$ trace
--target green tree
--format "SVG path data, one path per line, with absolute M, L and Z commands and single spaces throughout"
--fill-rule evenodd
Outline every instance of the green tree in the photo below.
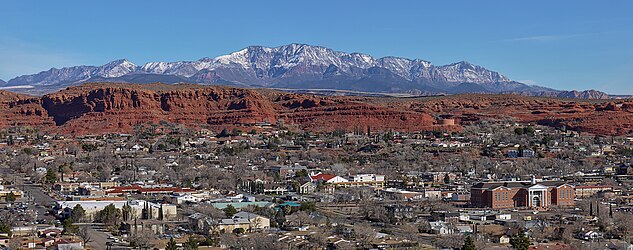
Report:
M 449 175 L 447 172 L 444 176 L 444 179 L 443 180 L 445 184 L 450 184 L 451 180 Z
M 275 221 L 278 227 L 282 227 L 286 221 L 285 215 L 282 209 L 275 214 L 274 222 Z
M 183 244 L 185 250 L 194 250 L 198 249 L 199 245 L 198 241 L 193 237 L 190 236 L 187 241 Z
M 127 204 L 125 204 L 122 208 L 122 216 L 124 221 L 127 221 L 133 219 L 131 218 L 132 212 L 132 207 Z
M 225 127 L 216 137 L 220 138 L 225 137 L 231 136 L 230 135 L 227 129 Z
M 523 128 L 515 128 L 514 130 L 515 134 L 519 135 L 523 135 L 525 132 Z
M 520 230 L 517 234 L 513 235 L 514 236 L 510 239 L 510 243 L 514 249 L 521 250 L 526 250 L 528 249 L 530 245 L 530 241 L 528 237 L 525 234 L 523 230 Z
M 464 242 L 464 244 L 461 249 L 464 250 L 477 250 L 477 249 L 471 236 L 467 236 Z
M 303 202 L 305 203 L 301 203 L 299 210 L 304 211 L 315 211 L 316 209 L 316 204 L 313 202 Z
M 72 219 L 65 219 L 62 224 L 64 229 L 63 230 L 62 234 L 72 235 L 76 234 L 79 230 L 79 228 L 76 224 L 75 226 L 74 223 Z
M 85 216 L 85 212 L 86 213 L 82 206 L 79 204 L 77 204 L 72 210 L 71 214 L 70 219 L 74 221 L 79 222 L 83 220 Z
M 177 250 L 178 248 L 176 244 L 176 243 L 173 238 L 170 238 L 170 240 L 167 244 L 165 250 Z
M 231 217 L 235 214 L 237 213 L 237 211 L 234 206 L 233 206 L 229 204 L 228 206 L 227 204 L 227 207 L 223 209 L 224 212 L 226 216 L 230 218 Z
M 122 215 L 121 210 L 117 209 L 113 204 L 111 204 L 107 206 L 102 210 L 97 212 L 95 218 L 96 222 L 103 223 L 109 226 L 117 225 L 121 221 Z
M 5 199 L 7 203 L 11 204 L 16 201 L 16 197 L 14 193 L 13 192 L 9 192 L 5 197 Z
M 57 178 L 56 172 L 52 169 L 54 168 L 49 168 L 48 167 L 47 172 L 43 179 L 44 183 L 52 184 L 56 182 Z
M 35 154 L 33 149 L 29 148 L 25 148 L 24 147 L 23 152 L 28 155 L 33 155 Z
M 533 126 L 529 126 L 524 128 L 524 133 L 530 135 L 534 135 L 536 131 L 534 127 Z
M 308 177 L 309 173 L 305 170 L 301 169 L 303 170 L 300 170 L 295 173 L 295 177 L 301 178 L 305 178 Z
M 93 144 L 82 144 L 82 146 L 81 146 L 84 151 L 88 152 L 92 152 L 97 150 L 97 146 Z
M 5 222 L 1 223 L 0 224 L 0 233 L 8 234 L 10 238 L 12 235 L 12 226 Z

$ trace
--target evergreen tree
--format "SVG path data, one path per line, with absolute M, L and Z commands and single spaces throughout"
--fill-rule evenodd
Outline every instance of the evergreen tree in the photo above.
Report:
M 165 250 L 177 250 L 178 248 L 176 244 L 176 243 L 173 238 L 170 238 L 170 240 L 167 244 Z
M 199 245 L 198 241 L 194 238 L 190 236 L 187 241 L 183 244 L 185 250 L 197 250 L 199 246 Z
M 49 168 L 48 167 L 47 172 L 43 179 L 44 183 L 51 184 L 55 183 L 57 179 L 57 177 L 56 172 L 52 169 L 54 168 Z
M 230 135 L 227 129 L 225 128 L 216 136 L 219 138 L 225 137 L 229 137 Z
M 122 214 L 120 209 L 118 209 L 112 204 L 111 204 L 107 206 L 102 210 L 97 212 L 95 216 L 95 221 L 97 222 L 104 223 L 109 226 L 115 225 L 119 224 L 122 218 Z
M 9 224 L 5 222 L 4 222 L 0 224 L 0 233 L 2 233 L 7 234 L 10 238 L 12 235 L 12 226 Z
M 477 249 L 471 236 L 467 236 L 469 237 L 466 237 L 464 244 L 461 249 L 464 250 L 477 250 Z
M 74 223 L 72 219 L 67 219 L 62 222 L 63 227 L 63 234 L 75 234 L 79 231 L 79 227 L 76 225 L 74 225 Z
M 11 204 L 16 201 L 16 197 L 14 193 L 13 192 L 9 192 L 5 197 L 6 202 L 10 204 Z
M 78 222 L 82 221 L 85 216 L 85 211 L 81 205 L 79 204 L 77 204 L 72 210 L 70 218 L 71 219 L 74 221 Z
M 275 215 L 275 222 L 276 222 L 278 227 L 282 227 L 286 221 L 285 214 L 283 211 L 284 210 L 279 210 Z
M 510 239 L 510 243 L 514 249 L 521 250 L 526 250 L 530 247 L 530 242 L 529 238 L 525 235 L 524 231 L 522 229 Z
M 133 218 L 131 218 L 132 212 L 132 207 L 127 204 L 125 204 L 122 208 L 122 214 L 124 222 L 129 220 Z
M 226 205 L 228 206 L 222 210 L 224 211 L 226 216 L 230 218 L 235 214 L 237 213 L 237 210 L 233 206 L 229 204 L 230 205 Z

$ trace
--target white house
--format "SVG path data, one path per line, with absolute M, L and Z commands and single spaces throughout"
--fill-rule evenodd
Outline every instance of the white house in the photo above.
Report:
M 432 232 L 436 234 L 443 235 L 453 234 L 454 230 L 448 226 L 445 222 L 441 221 L 437 221 L 435 222 L 430 222 L 431 230 Z
M 311 176 L 310 177 L 310 178 L 312 182 L 316 182 L 323 181 L 327 183 L 332 184 L 344 183 L 349 182 L 348 180 L 339 176 L 331 174 L 325 174 L 319 173 L 319 174 Z

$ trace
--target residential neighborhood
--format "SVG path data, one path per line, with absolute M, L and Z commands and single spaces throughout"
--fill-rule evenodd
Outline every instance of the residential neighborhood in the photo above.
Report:
M 3 201 L 0 213 L 0 244 L 9 249 L 175 249 L 270 249 L 461 249 L 469 240 L 479 249 L 513 249 L 518 240 L 527 241 L 529 249 L 631 249 L 633 201 L 630 197 L 633 139 L 625 137 L 603 137 L 535 125 L 506 122 L 472 124 L 460 132 L 437 131 L 406 133 L 392 131 L 316 133 L 285 127 L 280 122 L 276 125 L 267 124 L 248 132 L 238 130 L 228 131 L 195 130 L 172 124 L 136 127 L 134 134 L 110 134 L 75 137 L 44 134 L 22 128 L 3 131 L 0 135 L 1 180 L 0 193 Z

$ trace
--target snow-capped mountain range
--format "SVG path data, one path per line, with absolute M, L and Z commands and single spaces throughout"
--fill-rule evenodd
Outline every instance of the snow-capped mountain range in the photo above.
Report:
M 101 66 L 77 66 L 52 69 L 31 75 L 20 76 L 5 82 L 0 81 L 0 87 L 24 92 L 40 94 L 51 92 L 70 86 L 88 82 L 102 81 L 140 83 L 160 82 L 169 83 L 191 83 L 232 85 L 248 87 L 260 87 L 298 89 L 329 89 L 373 92 L 433 94 L 444 93 L 517 93 L 534 95 L 555 94 L 561 91 L 536 86 L 532 86 L 514 81 L 498 73 L 464 61 L 442 66 L 436 66 L 425 60 L 394 57 L 376 58 L 366 54 L 338 52 L 328 48 L 303 44 L 290 44 L 276 47 L 251 46 L 233 53 L 213 58 L 205 58 L 195 61 L 163 62 L 152 62 L 139 66 L 125 59 L 117 60 Z

